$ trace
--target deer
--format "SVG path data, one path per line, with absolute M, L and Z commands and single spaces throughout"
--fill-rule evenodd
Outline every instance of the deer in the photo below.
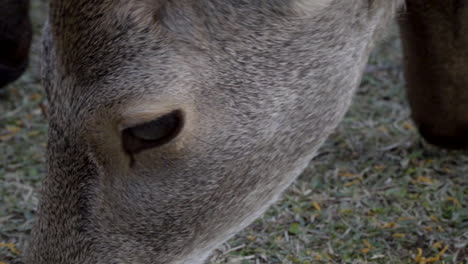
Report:
M 2 7 L 0 10 L 0 88 L 1 88 L 17 80 L 27 68 L 29 55 L 29 50 L 31 45 L 32 35 L 32 27 L 29 15 L 29 0 L 1 0 L 0 3 Z
M 381 38 L 389 22 L 405 4 L 402 0 L 148 0 L 50 0 L 50 12 L 43 35 L 43 81 L 49 103 L 48 120 L 47 174 L 43 182 L 37 217 L 23 261 L 32 264 L 115 264 L 119 263 L 158 264 L 203 264 L 216 247 L 247 226 L 273 204 L 304 169 L 342 118 L 350 104 L 375 41 Z M 410 103 L 414 110 L 413 117 L 427 138 L 443 146 L 466 147 L 467 109 L 466 79 L 467 59 L 466 37 L 468 4 L 458 0 L 434 1 L 407 0 L 406 5 L 407 16 L 401 22 Z

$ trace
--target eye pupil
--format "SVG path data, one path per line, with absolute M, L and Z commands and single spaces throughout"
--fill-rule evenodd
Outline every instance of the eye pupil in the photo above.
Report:
M 178 119 L 173 115 L 169 114 L 161 117 L 157 119 L 144 124 L 129 128 L 130 133 L 134 136 L 143 140 L 159 140 L 165 137 L 170 132 L 175 130 L 178 125 Z
M 127 128 L 122 131 L 122 144 L 125 151 L 129 153 L 134 154 L 144 150 L 157 147 L 166 144 L 177 136 L 182 128 L 183 120 L 181 111 L 177 110 L 146 123 Z

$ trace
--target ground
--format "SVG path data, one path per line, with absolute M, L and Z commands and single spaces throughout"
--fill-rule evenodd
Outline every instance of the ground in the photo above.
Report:
M 211 259 L 211 264 L 230 263 L 250 264 L 263 263 L 441 263 L 468 263 L 468 157 L 466 153 L 445 151 L 426 144 L 418 135 L 409 117 L 409 109 L 404 96 L 400 46 L 395 26 L 389 36 L 378 45 L 371 58 L 361 85 L 350 110 L 337 130 L 327 141 L 309 167 L 276 205 L 248 228 L 223 245 Z M 25 241 L 29 235 L 38 199 L 38 188 L 45 173 L 45 154 L 47 123 L 41 108 L 45 101 L 45 96 L 39 80 L 39 58 L 38 37 L 44 16 L 45 0 L 37 0 L 32 3 L 36 39 L 29 71 L 17 82 L 0 92 L 0 263 L 17 264 Z

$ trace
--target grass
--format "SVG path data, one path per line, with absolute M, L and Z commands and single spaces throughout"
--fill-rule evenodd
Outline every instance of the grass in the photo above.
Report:
M 371 57 L 367 71 L 350 110 L 340 126 L 321 149 L 318 155 L 296 183 L 288 189 L 282 200 L 271 208 L 263 217 L 218 249 L 211 259 L 210 264 L 231 263 L 247 264 L 266 263 L 411 263 L 468 263 L 468 211 L 467 207 L 468 187 L 468 157 L 465 153 L 440 150 L 425 143 L 421 140 L 409 118 L 409 111 L 404 95 L 401 65 L 401 53 L 396 31 L 394 30 L 377 48 Z M 38 200 L 38 188 L 45 171 L 45 148 L 47 124 L 40 108 L 46 97 L 39 83 L 38 72 L 39 59 L 36 39 L 29 71 L 19 81 L 0 92 L 0 262 L 11 264 L 21 263 L 16 248 L 21 249 L 30 232 L 31 226 Z M 33 17 L 37 36 L 44 16 L 45 1 L 33 1 Z

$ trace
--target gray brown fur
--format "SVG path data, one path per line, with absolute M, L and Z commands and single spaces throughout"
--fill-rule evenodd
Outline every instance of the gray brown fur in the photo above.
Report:
M 50 16 L 44 39 L 45 52 L 44 79 L 49 103 L 48 173 L 43 183 L 41 202 L 26 259 L 30 264 L 103 264 L 132 263 L 201 264 L 214 248 L 250 223 L 278 198 L 285 189 L 302 171 L 347 110 L 374 41 L 402 1 L 398 0 L 334 0 L 307 10 L 298 10 L 296 0 L 200 0 L 196 1 L 174 0 L 165 2 L 138 0 L 103 1 L 89 0 L 52 0 Z M 147 107 L 157 115 L 180 108 L 186 114 L 186 123 L 180 135 L 168 144 L 134 155 L 135 163 L 130 167 L 130 157 L 122 149 L 119 127 L 128 113 L 142 111 Z

